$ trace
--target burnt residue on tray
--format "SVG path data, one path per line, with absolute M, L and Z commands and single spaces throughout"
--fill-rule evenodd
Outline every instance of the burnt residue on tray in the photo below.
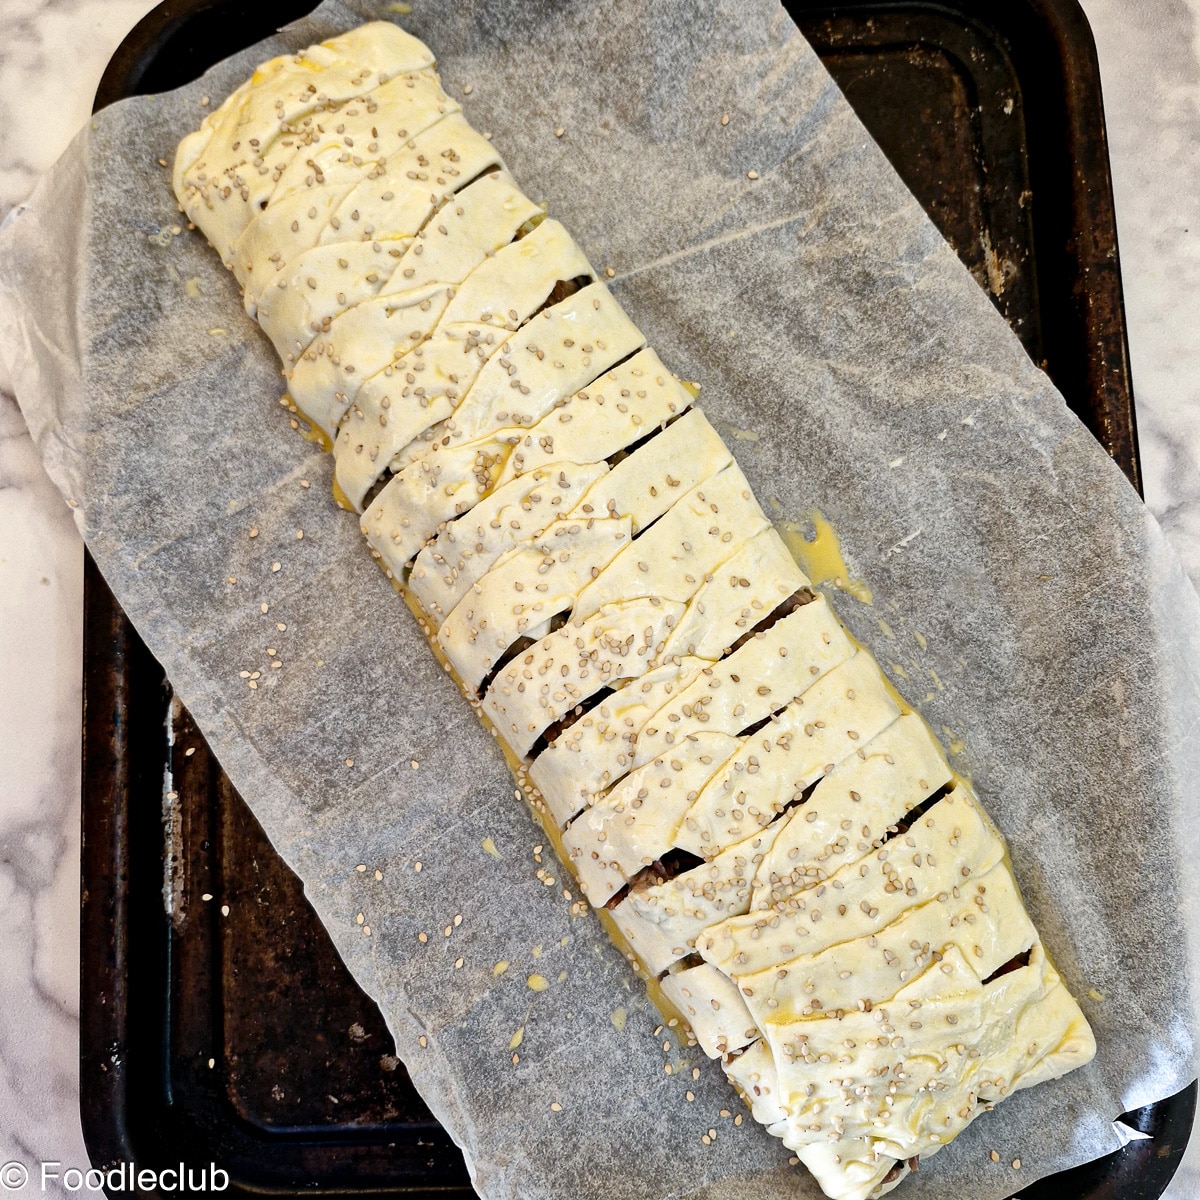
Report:
M 231 1175 L 230 1195 L 271 1190 L 284 1197 L 315 1191 L 406 1197 L 472 1195 L 462 1157 L 419 1099 L 397 1060 L 381 1015 L 349 975 L 291 873 L 226 778 L 89 559 L 86 570 L 81 1053 L 81 1102 L 85 1138 L 96 1166 L 130 1160 L 147 1167 L 215 1162 Z M 1090 32 L 1075 0 L 947 0 L 940 4 L 862 0 L 833 4 L 789 0 L 789 10 L 899 173 L 1083 421 L 1137 486 L 1137 449 L 1098 72 Z M 167 0 L 140 22 L 115 55 L 97 93 L 97 108 L 124 96 L 174 87 L 313 8 L 312 0 Z M 1021 1190 L 1031 1200 L 1156 1200 L 1182 1156 L 1195 1111 L 1195 1084 L 1178 1096 L 1126 1116 L 1126 1124 L 1151 1135 L 1115 1155 Z
M 81 1110 L 88 1150 L 98 1168 L 130 1160 L 155 1170 L 214 1162 L 230 1174 L 233 1195 L 269 1188 L 287 1197 L 321 1187 L 381 1195 L 472 1195 L 462 1157 L 409 1083 L 378 1008 L 352 980 L 304 896 L 301 883 L 273 850 L 256 820 L 231 786 L 88 556 L 85 571 L 85 667 L 81 1063 Z
M 1140 491 L 1136 433 L 1106 137 L 1094 43 L 1084 15 L 1075 0 L 959 0 L 949 3 L 838 3 L 786 0 L 789 11 L 897 171 L 1070 405 Z

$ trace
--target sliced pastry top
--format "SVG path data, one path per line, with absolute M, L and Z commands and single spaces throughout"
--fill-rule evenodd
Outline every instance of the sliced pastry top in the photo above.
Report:
M 836 1200 L 879 1197 L 999 1099 L 1087 1062 L 1096 1046 L 1080 1009 L 1055 971 L 1020 898 L 1003 839 L 937 741 L 793 560 L 732 451 L 695 401 L 698 390 L 674 377 L 564 228 L 510 178 L 496 150 L 442 89 L 428 48 L 382 21 L 265 64 L 179 145 L 173 179 L 179 202 L 220 253 L 281 360 L 292 407 L 331 448 L 335 495 L 352 510 L 380 567 L 418 605 L 435 647 L 501 745 L 592 906 L 607 908 L 624 947 L 703 1051 L 718 1061 L 759 1122 L 781 1138 Z

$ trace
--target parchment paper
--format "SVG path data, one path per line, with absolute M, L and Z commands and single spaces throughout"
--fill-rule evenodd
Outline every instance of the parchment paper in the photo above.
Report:
M 1200 848 L 1192 785 L 1200 776 L 1200 606 L 1147 510 L 1038 369 L 897 178 L 785 14 L 772 0 L 569 2 L 418 0 L 404 23 L 438 53 L 446 85 L 497 144 L 529 195 L 548 199 L 670 366 L 693 380 L 762 500 L 792 518 L 819 506 L 839 531 L 851 567 L 874 591 L 872 607 L 835 593 L 834 606 L 943 737 L 1009 838 L 1017 875 L 1045 941 L 1094 1025 L 1100 1050 L 1092 1067 L 1004 1102 L 904 1185 L 907 1196 L 995 1200 L 1039 1176 L 1118 1147 L 1115 1114 L 1178 1090 L 1193 1077 L 1190 1021 L 1195 974 L 1194 867 Z M 161 158 L 258 62 L 387 10 L 336 3 L 176 93 L 118 104 L 94 120 L 1 235 L 2 344 L 27 421 L 102 571 L 276 847 L 296 871 L 351 970 L 383 1010 L 414 1083 L 463 1149 L 481 1195 L 562 1200 L 810 1196 L 816 1188 L 762 1129 L 718 1116 L 741 1109 L 715 1066 L 652 1035 L 659 1018 L 591 915 L 571 916 L 563 872 L 547 852 L 543 883 L 531 850 L 545 839 L 514 795 L 502 758 L 428 651 L 414 623 L 329 495 L 330 461 L 290 432 L 273 350 L 241 311 L 235 285 L 199 234 L 182 231 Z M 523 1028 L 518 1066 L 508 1047 Z

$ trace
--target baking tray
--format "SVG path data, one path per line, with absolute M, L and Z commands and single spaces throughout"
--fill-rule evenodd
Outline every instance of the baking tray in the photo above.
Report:
M 215 1163 L 230 1174 L 228 1195 L 329 1193 L 416 1198 L 472 1195 L 461 1156 L 413 1091 L 377 1008 L 350 977 L 290 872 L 230 784 L 89 558 L 85 570 L 81 1016 L 81 1112 L 85 1138 L 95 1166 L 131 1161 L 144 1168 Z M 794 1 L 786 6 L 906 182 L 1070 404 L 1135 485 L 1141 486 L 1099 77 L 1091 34 L 1075 0 L 947 0 L 943 3 Z M 152 11 L 123 41 L 100 83 L 96 108 L 128 95 L 178 87 L 218 60 L 311 10 L 312 1 L 169 0 Z M 1122 1119 L 1149 1136 L 1104 1159 L 1021 1190 L 1026 1200 L 1157 1200 L 1177 1166 L 1193 1123 L 1196 1086 Z

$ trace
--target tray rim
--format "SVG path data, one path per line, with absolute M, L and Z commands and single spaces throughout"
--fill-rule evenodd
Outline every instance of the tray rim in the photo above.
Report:
M 132 784 L 131 763 L 119 752 L 128 750 L 128 728 L 122 718 L 128 710 L 130 679 L 127 671 L 114 671 L 108 741 L 98 741 L 92 727 L 100 720 L 91 662 L 108 648 L 112 666 L 127 666 L 131 643 L 141 642 L 86 551 L 83 757 L 83 859 L 81 875 L 81 1113 L 88 1150 L 107 1148 L 106 1161 L 134 1156 L 125 1109 L 117 1100 L 124 1077 L 116 1033 L 127 1014 L 126 980 L 122 971 L 128 951 L 128 926 L 123 923 L 117 882 L 128 877 L 127 812 L 118 806 L 96 829 L 88 826 L 97 806 L 94 793 L 127 797 Z M 1107 345 L 1113 360 L 1104 371 L 1089 370 L 1088 377 L 1101 401 L 1097 407 L 1107 430 L 1125 430 L 1124 438 L 1101 443 L 1141 493 L 1136 423 L 1099 71 L 1091 28 L 1077 0 L 1021 0 L 1064 45 L 1084 46 L 1088 53 L 1063 55 L 1072 118 L 1067 135 L 1074 152 L 1073 197 L 1077 212 L 1086 215 L 1079 228 L 1090 236 L 1075 256 L 1082 262 L 1091 253 L 1092 267 L 1081 267 L 1081 277 L 1092 278 L 1092 269 L 1103 259 L 1109 263 L 1100 285 L 1109 291 L 1108 321 L 1088 329 Z M 95 110 L 131 93 L 122 89 L 139 57 L 133 52 L 139 38 L 159 49 L 179 26 L 198 13 L 228 6 L 232 0 L 163 0 L 130 31 L 109 61 L 96 94 Z M 786 5 L 812 19 L 868 7 L 893 11 L 937 11 L 962 22 L 967 11 L 984 7 L 976 0 L 793 0 Z M 103 879 L 90 867 L 89 850 L 105 831 L 113 837 L 116 857 L 105 860 L 113 887 L 104 895 Z M 88 954 L 98 933 L 105 951 L 89 969 Z M 297 19 L 316 5 L 304 0 L 286 19 Z M 470 1194 L 470 1190 L 429 1188 L 429 1195 Z M 112 1061 L 108 1070 L 93 1069 L 106 1052 Z M 1101 241 L 1113 247 L 1111 256 L 1098 253 Z M 1093 288 L 1081 287 L 1082 299 L 1093 299 Z M 1167 1098 L 1138 1112 L 1146 1113 L 1175 1098 Z M 107 998 L 98 1006 L 87 1002 L 100 994 Z M 1194 1113 L 1196 1084 L 1188 1088 Z M 1083 135 L 1092 120 L 1091 138 Z M 349 1194 L 368 1194 L 360 1187 Z

